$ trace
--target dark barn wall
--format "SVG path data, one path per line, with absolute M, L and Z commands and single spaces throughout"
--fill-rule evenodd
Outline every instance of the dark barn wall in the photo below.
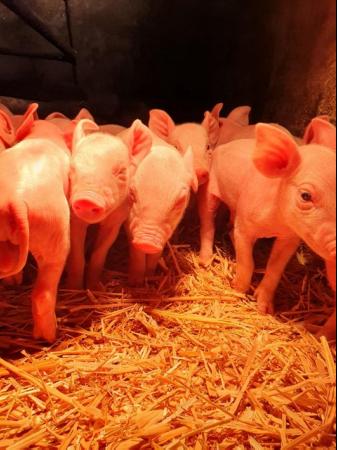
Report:
M 317 114 L 329 114 L 334 121 L 336 117 L 336 0 L 330 0 L 294 0 L 290 2 L 282 0 L 273 0 L 273 8 L 271 13 L 268 34 L 272 35 L 273 49 L 273 56 L 270 62 L 271 72 L 262 120 L 272 120 L 282 123 L 296 133 L 301 132 L 310 118 Z
M 335 101 L 332 84 L 335 80 L 335 57 L 332 53 L 335 45 L 335 0 L 272 0 L 169 0 L 68 0 L 72 36 L 68 32 L 64 0 L 29 0 L 32 7 L 52 29 L 60 41 L 69 45 L 72 39 L 77 55 L 76 77 L 71 65 L 63 62 L 0 55 L 0 94 L 55 103 L 42 103 L 43 112 L 60 107 L 66 112 L 85 104 L 102 120 L 129 123 L 136 115 L 146 121 L 148 109 L 155 107 L 167 108 L 177 120 L 200 120 L 204 111 L 220 100 L 224 102 L 226 111 L 239 104 L 253 105 L 254 119 L 278 121 L 299 132 L 309 118 L 317 112 L 335 114 Z M 0 2 L 0 48 L 15 51 L 61 55 L 56 49 L 28 27 Z

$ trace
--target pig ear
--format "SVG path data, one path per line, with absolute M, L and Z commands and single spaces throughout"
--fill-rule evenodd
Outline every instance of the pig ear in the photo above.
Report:
M 85 108 L 82 108 L 77 115 L 73 120 L 76 122 L 78 122 L 83 119 L 88 119 L 94 122 L 94 118 L 90 112 Z
M 185 154 L 183 156 L 185 166 L 190 178 L 190 185 L 192 190 L 196 193 L 198 190 L 198 180 L 194 167 L 194 157 L 192 147 L 189 147 Z
M 316 144 L 324 146 L 336 150 L 336 127 L 329 122 L 328 116 L 320 116 L 312 120 L 306 130 L 304 137 L 304 144 Z
M 74 130 L 72 146 L 74 149 L 77 147 L 81 140 L 91 133 L 99 131 L 99 126 L 94 122 L 88 119 L 84 119 L 79 121 Z
M 219 103 L 215 105 L 211 113 L 214 118 L 219 122 L 220 120 L 220 115 L 222 110 L 224 106 L 224 104 L 223 103 Z
M 165 111 L 156 109 L 150 111 L 149 127 L 151 131 L 164 140 L 168 141 L 171 134 L 175 127 L 175 124 L 172 118 Z
M 3 141 L 6 147 L 9 147 L 15 144 L 15 132 L 13 123 L 11 117 L 4 111 L 6 110 L 0 110 L 0 141 Z
M 253 156 L 253 161 L 257 169 L 264 175 L 271 178 L 285 177 L 291 175 L 299 165 L 301 161 L 300 154 L 299 155 L 297 144 L 289 133 L 275 126 L 260 123 L 256 127 L 256 147 Z
M 32 127 L 35 120 L 38 120 L 38 116 L 37 111 L 39 106 L 37 103 L 33 103 L 27 108 L 26 112 L 23 117 L 21 123 L 18 127 L 16 131 L 16 140 L 19 141 L 23 140 L 30 132 Z
M 208 134 L 209 138 L 209 142 L 212 147 L 216 146 L 219 139 L 220 130 L 219 123 L 211 113 L 207 111 L 205 114 L 204 122 L 203 120 L 202 125 L 206 130 Z
M 242 126 L 248 126 L 250 122 L 249 123 L 249 118 L 251 110 L 251 106 L 241 106 L 236 108 L 229 114 L 227 118 L 230 119 L 238 124 Z
M 127 134 L 126 140 L 130 151 L 131 160 L 134 165 L 138 166 L 143 159 L 147 156 L 150 151 L 152 147 L 152 136 L 150 131 L 140 120 L 136 120 L 132 125 Z
M 68 119 L 64 114 L 57 112 L 55 112 L 50 114 L 44 119 L 49 121 L 51 120 L 56 119 Z
M 9 117 L 13 116 L 13 114 L 9 108 L 0 101 L 0 111 L 2 111 L 6 113 Z

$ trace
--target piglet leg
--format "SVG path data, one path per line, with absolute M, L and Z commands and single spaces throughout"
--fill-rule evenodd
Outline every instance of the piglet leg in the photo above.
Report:
M 259 286 L 255 291 L 255 295 L 257 299 L 258 310 L 264 314 L 274 314 L 274 296 L 281 279 L 283 273 L 290 260 L 296 251 L 301 241 L 296 237 L 289 239 L 276 239 L 268 263 L 265 275 Z
M 208 192 L 208 188 L 207 184 L 200 187 L 198 194 L 198 206 L 200 221 L 200 238 L 201 242 L 200 257 L 200 264 L 203 266 L 208 266 L 212 260 L 215 231 L 215 220 L 217 211 L 220 205 L 220 200 Z
M 146 266 L 146 256 L 142 251 L 138 250 L 130 243 L 130 251 L 129 274 L 129 284 L 132 286 L 139 286 L 143 285 L 145 280 Z
M 99 284 L 100 278 L 103 271 L 108 252 L 116 240 L 120 230 L 121 224 L 122 223 L 118 223 L 113 226 L 104 226 L 104 223 L 100 226 L 94 249 L 90 259 L 88 270 L 87 279 L 87 287 L 93 290 L 97 288 Z
M 331 316 L 327 321 L 320 332 L 319 331 L 318 337 L 325 336 L 328 340 L 332 341 L 336 341 L 336 307 L 334 312 Z M 336 261 L 326 261 L 326 266 L 328 279 L 331 287 L 335 293 L 335 302 L 336 300 Z
M 84 281 L 85 259 L 85 244 L 86 236 L 88 225 L 82 221 L 72 214 L 71 217 L 71 249 L 67 265 L 67 276 L 66 287 L 69 289 L 82 289 Z
M 237 271 L 236 276 L 233 283 L 234 288 L 240 292 L 244 293 L 248 291 L 250 288 L 255 265 L 253 257 L 253 250 L 255 242 L 249 235 L 241 230 L 240 226 L 236 225 L 234 229 L 234 237 L 236 254 L 237 262 Z
M 64 259 L 54 263 L 38 260 L 38 274 L 32 295 L 32 306 L 34 322 L 34 330 L 33 334 L 35 339 L 43 339 L 51 343 L 56 339 L 56 322 L 55 309 L 58 285 L 65 265 L 66 257 Z
M 162 255 L 162 252 L 159 253 L 154 255 L 146 255 L 146 276 L 148 277 L 152 277 L 154 276 L 157 269 L 158 264 L 160 259 Z

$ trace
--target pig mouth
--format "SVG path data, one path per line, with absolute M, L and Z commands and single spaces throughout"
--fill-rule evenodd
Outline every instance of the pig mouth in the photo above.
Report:
M 103 197 L 93 192 L 82 192 L 77 194 L 73 195 L 71 202 L 72 209 L 75 215 L 86 223 L 93 224 L 101 222 L 105 218 L 106 214 L 106 203 Z
M 329 260 L 336 260 L 336 238 L 335 240 L 327 244 L 326 248 L 328 253 L 330 256 Z
M 141 235 L 136 237 L 135 237 L 133 241 L 132 240 L 132 245 L 138 250 L 142 251 L 143 253 L 152 255 L 157 254 L 162 252 L 164 247 L 163 241 L 160 238 L 148 235 Z
M 7 274 L 12 273 L 17 265 L 19 258 L 19 246 L 15 245 L 8 241 L 4 242 L 0 242 L 0 278 L 3 278 L 7 276 Z
M 311 246 L 309 241 L 307 242 L 309 246 L 316 253 L 322 258 L 326 261 L 330 261 L 332 262 L 336 261 L 336 240 L 326 243 L 319 243 L 315 242 L 311 242 Z

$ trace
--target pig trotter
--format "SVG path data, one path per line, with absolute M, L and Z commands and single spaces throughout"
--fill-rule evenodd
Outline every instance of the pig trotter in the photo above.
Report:
M 218 209 L 220 205 L 220 200 L 208 192 L 208 185 L 206 184 L 199 189 L 197 200 L 198 200 L 198 207 L 201 225 L 200 230 L 201 246 L 199 260 L 200 266 L 207 267 L 211 264 L 213 257 L 213 250 L 215 230 L 215 220 Z
M 257 307 L 259 312 L 264 315 L 274 315 L 274 292 L 267 289 L 261 284 L 260 285 L 256 290 L 254 295 L 257 300 Z
M 334 312 L 321 329 L 316 335 L 317 338 L 326 337 L 328 341 L 335 342 L 336 342 L 336 308 Z

